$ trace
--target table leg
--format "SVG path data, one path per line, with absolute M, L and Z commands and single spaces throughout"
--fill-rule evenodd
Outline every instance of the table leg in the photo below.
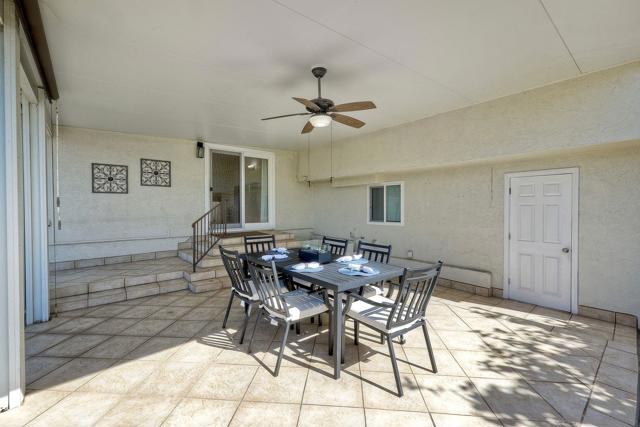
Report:
M 333 334 L 334 346 L 333 344 L 334 368 L 334 378 L 339 380 L 340 376 L 342 355 L 342 340 L 343 328 L 342 315 L 343 307 L 341 293 L 334 293 L 334 307 L 332 327 L 334 328 Z

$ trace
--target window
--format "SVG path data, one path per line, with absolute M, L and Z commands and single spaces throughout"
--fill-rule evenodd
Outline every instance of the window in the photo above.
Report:
M 368 186 L 368 217 L 367 222 L 371 224 L 390 224 L 403 225 L 403 182 L 395 182 L 393 183 L 385 183 Z

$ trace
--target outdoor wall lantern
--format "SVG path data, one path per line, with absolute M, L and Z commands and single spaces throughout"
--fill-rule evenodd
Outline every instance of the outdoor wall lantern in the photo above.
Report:
M 205 156 L 204 143 L 199 141 L 197 143 L 196 153 L 196 157 L 199 158 L 204 158 Z

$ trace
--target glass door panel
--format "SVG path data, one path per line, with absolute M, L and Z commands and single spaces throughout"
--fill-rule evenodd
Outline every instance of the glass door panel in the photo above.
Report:
M 244 166 L 244 176 L 245 180 L 244 184 L 245 220 L 246 223 L 268 223 L 269 207 L 268 201 L 269 197 L 268 190 L 268 180 L 269 172 L 267 159 L 252 157 L 245 157 Z
M 211 208 L 217 204 L 222 203 L 224 207 L 224 214 L 228 228 L 238 228 L 242 227 L 241 220 L 240 191 L 241 185 L 241 157 L 239 153 L 218 152 L 211 150 L 211 176 L 210 185 Z

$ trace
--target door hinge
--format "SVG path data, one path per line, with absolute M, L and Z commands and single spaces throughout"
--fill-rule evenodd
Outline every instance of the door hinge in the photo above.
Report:
M 510 186 L 509 188 L 509 195 L 513 194 L 512 193 L 512 190 Z
M 61 205 L 60 197 L 57 197 L 56 200 L 56 207 L 58 207 L 58 209 Z
M 508 283 L 510 286 L 511 281 L 509 277 L 508 279 Z
M 511 234 L 509 231 L 508 236 L 508 240 L 511 240 Z

